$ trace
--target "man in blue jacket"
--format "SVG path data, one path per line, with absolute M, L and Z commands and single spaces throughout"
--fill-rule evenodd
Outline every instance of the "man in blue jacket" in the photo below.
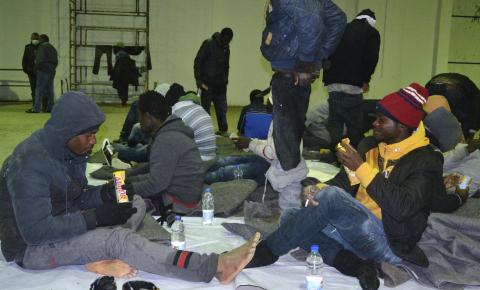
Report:
M 98 106 L 89 98 L 81 92 L 68 92 L 61 97 L 53 109 L 51 117 L 44 126 L 18 145 L 4 163 L 0 172 L 0 230 L 1 250 L 7 262 L 13 261 L 23 268 L 35 270 L 51 269 L 66 265 L 81 265 L 110 260 L 120 260 L 137 269 L 160 275 L 175 277 L 186 280 L 208 282 L 215 277 L 222 283 L 229 283 L 251 259 L 260 235 L 255 236 L 249 243 L 226 254 L 201 254 L 185 251 L 177 251 L 170 247 L 152 242 L 141 236 L 131 229 L 117 226 L 125 224 L 141 205 L 135 197 L 132 203 L 117 203 L 108 186 L 89 186 L 85 174 L 88 154 L 96 142 L 96 134 L 105 117 Z M 101 268 L 100 274 L 113 273 Z
M 270 61 L 274 74 L 271 80 L 273 100 L 273 136 L 277 154 L 282 168 L 287 171 L 296 167 L 300 161 L 300 143 L 304 132 L 305 116 L 308 106 L 311 89 L 311 84 L 318 76 L 323 63 L 334 51 L 342 36 L 346 23 L 346 15 L 330 0 L 270 0 L 266 16 L 266 27 L 263 31 L 261 49 L 263 56 Z

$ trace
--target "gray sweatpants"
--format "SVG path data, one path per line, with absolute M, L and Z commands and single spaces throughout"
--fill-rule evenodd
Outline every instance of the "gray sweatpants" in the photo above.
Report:
M 166 276 L 179 278 L 184 280 L 210 282 L 217 271 L 218 254 L 202 254 L 185 251 L 177 251 L 168 246 L 152 242 L 136 233 L 134 229 L 121 227 L 105 228 L 97 228 L 79 236 L 63 241 L 43 245 L 27 247 L 23 260 L 23 267 L 27 269 L 39 270 L 50 269 L 60 266 L 71 265 L 82 265 L 92 262 L 109 259 L 120 259 L 133 267 L 146 272 Z M 139 211 L 126 223 L 137 229 L 139 224 L 138 219 L 144 220 L 145 208 L 142 198 L 136 197 L 132 203 Z

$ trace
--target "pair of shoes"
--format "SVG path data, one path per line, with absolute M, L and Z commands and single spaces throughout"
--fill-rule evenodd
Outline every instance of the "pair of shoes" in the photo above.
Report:
M 94 281 L 90 286 L 89 290 L 116 290 L 117 288 L 114 277 L 110 276 L 102 276 Z M 153 283 L 145 281 L 141 281 L 137 280 L 138 281 L 128 281 L 123 284 L 122 289 L 125 290 L 160 290 Z
M 24 112 L 29 113 L 41 113 L 33 110 L 33 109 L 29 109 Z
M 45 113 L 51 113 L 51 110 L 46 109 L 42 111 Z

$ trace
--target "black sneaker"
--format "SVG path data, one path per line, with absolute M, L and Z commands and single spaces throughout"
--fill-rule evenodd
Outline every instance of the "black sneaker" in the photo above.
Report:
M 33 109 L 29 109 L 24 112 L 29 113 L 41 113 L 33 110 Z

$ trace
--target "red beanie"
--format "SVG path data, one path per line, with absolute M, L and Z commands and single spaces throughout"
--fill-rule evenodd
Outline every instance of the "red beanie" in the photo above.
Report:
M 377 110 L 390 118 L 411 128 L 417 128 L 420 122 L 424 118 L 425 114 L 422 106 L 425 104 L 428 97 L 428 90 L 417 83 L 411 83 L 409 86 L 394 93 L 389 94 L 377 103 Z

